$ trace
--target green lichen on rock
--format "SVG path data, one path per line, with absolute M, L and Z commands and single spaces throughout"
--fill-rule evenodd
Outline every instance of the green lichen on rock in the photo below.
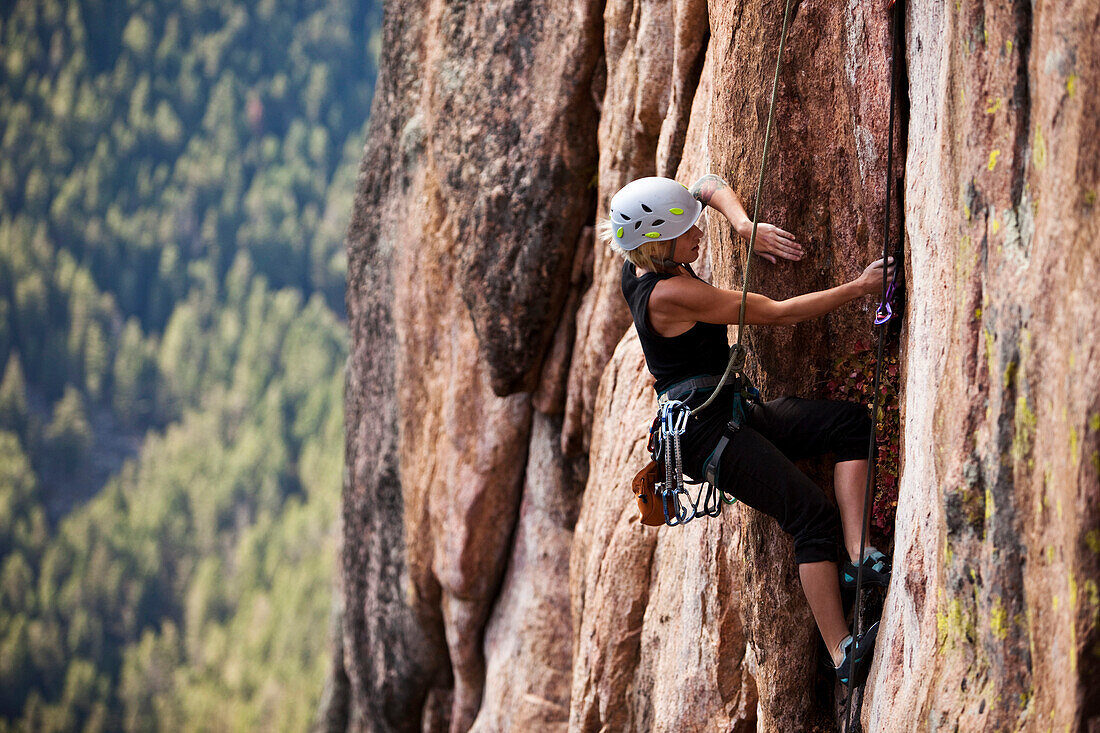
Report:
M 1022 460 L 1031 454 L 1037 422 L 1037 417 L 1029 405 L 1026 397 L 1021 395 L 1017 399 L 1015 417 L 1015 433 L 1012 448 L 1012 455 L 1017 461 Z
M 1084 582 L 1083 589 L 1083 597 L 1086 608 L 1080 610 L 1085 612 L 1091 619 L 1093 623 L 1100 622 L 1100 590 L 1095 579 L 1090 578 Z
M 952 648 L 972 644 L 976 636 L 976 628 L 972 610 L 965 605 L 962 600 L 956 598 L 946 601 L 941 589 L 941 603 L 936 615 L 938 645 L 942 648 Z
M 1006 639 L 1008 635 L 1009 625 L 1008 613 L 1003 604 L 1002 599 L 996 598 L 990 614 L 990 628 L 995 638 L 1002 640 Z

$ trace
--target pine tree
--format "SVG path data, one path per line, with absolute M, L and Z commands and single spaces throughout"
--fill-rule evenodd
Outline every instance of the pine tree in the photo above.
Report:
M 0 385 L 0 429 L 9 430 L 19 435 L 25 442 L 28 419 L 28 410 L 26 392 L 26 383 L 18 352 L 13 351 L 9 356 Z
M 71 385 L 66 385 L 63 397 L 55 405 L 52 420 L 46 428 L 44 435 L 48 459 L 66 473 L 73 473 L 83 466 L 92 442 L 92 433 L 86 415 L 80 392 Z
M 125 425 L 136 426 L 144 423 L 153 412 L 156 380 L 155 367 L 149 347 L 143 338 L 140 326 L 136 318 L 130 318 L 120 337 L 112 372 L 112 403 L 115 413 Z

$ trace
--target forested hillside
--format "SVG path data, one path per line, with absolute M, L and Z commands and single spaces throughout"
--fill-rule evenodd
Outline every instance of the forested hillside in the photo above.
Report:
M 342 374 L 346 352 L 343 241 L 374 80 L 380 3 L 366 0 L 182 0 L 20 0 L 0 8 L 0 730 L 180 729 L 200 719 L 204 728 L 305 729 L 314 713 L 324 677 L 343 452 Z

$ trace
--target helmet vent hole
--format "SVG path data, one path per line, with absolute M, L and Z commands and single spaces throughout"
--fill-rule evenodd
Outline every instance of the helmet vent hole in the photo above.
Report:
M 662 219 L 657 219 L 653 221 L 652 226 L 659 226 L 666 222 Z
M 640 203 L 641 207 L 644 211 L 648 213 L 652 213 L 652 209 L 643 203 Z
M 641 221 L 637 221 L 634 225 L 634 229 L 637 230 L 640 226 L 642 222 Z
M 630 217 L 628 216 L 624 213 L 621 214 L 621 215 L 624 220 L 629 221 L 630 221 Z

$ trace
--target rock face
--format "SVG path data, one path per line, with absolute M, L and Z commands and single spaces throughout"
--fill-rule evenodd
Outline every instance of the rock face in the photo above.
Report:
M 380 75 L 348 243 L 351 351 L 347 387 L 347 450 L 338 653 L 321 719 L 329 730 L 826 730 L 836 727 L 834 690 L 817 666 L 819 640 L 798 582 L 790 542 L 770 519 L 739 505 L 679 529 L 641 527 L 627 485 L 642 463 L 655 397 L 618 285 L 619 260 L 593 241 L 591 225 L 619 186 L 640 175 L 665 174 L 687 183 L 709 170 L 726 176 L 751 212 L 784 4 L 778 1 L 632 0 L 480 3 L 434 0 L 418 13 L 388 7 Z M 861 717 L 870 731 L 958 725 L 965 730 L 1100 726 L 1100 386 L 1094 284 L 1099 273 L 1100 83 L 1095 2 L 964 2 L 907 6 L 894 165 L 905 191 L 890 216 L 909 282 L 900 343 L 904 426 L 894 568 Z M 809 246 L 802 263 L 754 263 L 752 289 L 777 299 L 842 283 L 878 255 L 885 218 L 890 16 L 884 4 L 803 0 L 792 11 L 760 218 L 793 231 Z M 753 373 L 766 394 L 821 395 L 820 377 L 836 359 L 872 337 L 870 297 L 810 323 L 749 332 Z M 739 289 L 745 246 L 713 215 L 699 270 L 720 287 Z M 805 466 L 829 492 L 826 465 Z
M 652 385 L 633 329 L 619 345 L 601 380 L 594 420 L 590 475 L 569 561 L 574 625 L 573 667 L 570 730 L 752 730 L 756 717 L 756 690 L 748 666 L 739 610 L 742 593 L 740 580 L 741 540 L 736 512 L 726 511 L 720 519 L 690 525 L 678 534 L 639 526 L 634 501 L 623 501 L 623 475 L 630 476 L 648 460 L 640 426 L 652 420 L 654 404 Z M 624 430 L 634 439 L 623 440 Z
M 347 699 L 345 713 L 326 711 L 325 720 L 346 720 L 350 729 L 409 730 L 470 727 L 478 714 L 486 681 L 485 632 L 516 537 L 543 533 L 547 520 L 562 527 L 567 548 L 578 491 L 570 474 L 526 477 L 528 459 L 553 450 L 542 428 L 532 433 L 532 389 L 538 385 L 553 413 L 555 384 L 537 385 L 546 353 L 568 358 L 549 346 L 563 321 L 566 340 L 572 333 L 572 312 L 564 313 L 576 248 L 593 209 L 588 184 L 595 171 L 595 105 L 589 89 L 599 52 L 597 16 L 584 4 L 496 3 L 493 7 L 434 1 L 424 13 L 388 14 L 377 94 L 349 238 L 348 314 L 354 343 L 347 379 L 347 474 L 344 506 L 342 675 L 335 675 L 333 700 Z M 520 507 L 534 524 L 517 520 Z M 562 582 L 560 607 L 568 608 Z
M 1098 190 L 1100 183 L 1100 101 L 1094 91 L 1100 87 L 1099 5 L 1083 3 L 923 4 L 912 8 L 908 37 L 911 102 L 905 222 L 912 274 L 906 329 L 905 431 L 894 580 L 868 698 L 871 729 L 895 729 L 914 719 L 969 730 L 1028 729 L 1091 729 L 1100 724 L 1098 621 L 1100 382 L 1095 281 L 1100 264 Z

